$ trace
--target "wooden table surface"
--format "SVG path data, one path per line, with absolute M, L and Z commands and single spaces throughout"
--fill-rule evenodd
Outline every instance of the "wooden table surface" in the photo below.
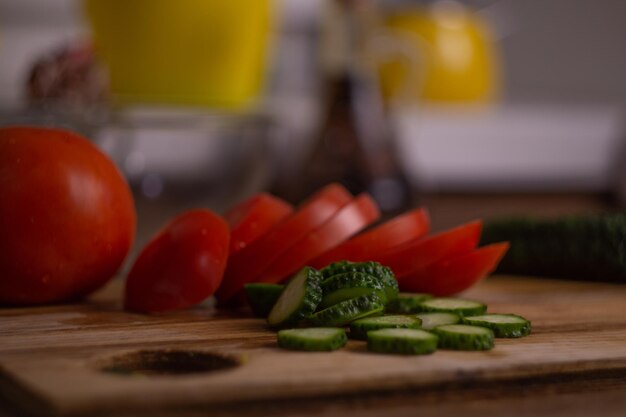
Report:
M 120 304 L 121 286 L 116 281 L 86 303 L 32 308 L 0 309 L 0 396 L 4 399 L 0 415 L 18 412 L 25 415 L 151 415 L 207 415 L 207 411 L 216 416 L 255 415 L 315 415 L 342 416 L 349 412 L 361 415 L 444 415 L 483 416 L 489 412 L 510 416 L 535 415 L 579 416 L 590 415 L 623 416 L 626 409 L 626 286 L 494 276 L 463 295 L 488 303 L 491 311 L 519 313 L 533 321 L 533 333 L 524 339 L 499 339 L 491 352 L 463 352 L 439 351 L 430 356 L 412 357 L 368 353 L 361 341 L 350 341 L 346 348 L 332 353 L 288 352 L 275 347 L 275 334 L 261 321 L 241 312 L 218 311 L 207 305 L 192 310 L 153 316 L 124 313 Z M 206 352 L 235 362 L 234 368 L 205 373 L 156 376 L 102 372 L 137 360 L 146 360 L 144 352 Z

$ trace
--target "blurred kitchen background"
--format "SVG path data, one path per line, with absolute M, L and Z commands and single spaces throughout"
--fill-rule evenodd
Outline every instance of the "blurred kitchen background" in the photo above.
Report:
M 391 213 L 416 204 L 427 204 L 437 230 L 474 218 L 518 214 L 544 215 L 623 209 L 626 201 L 626 4 L 621 0 L 475 0 L 471 1 L 213 0 L 0 0 L 0 124 L 31 123 L 66 126 L 85 133 L 114 158 L 134 186 L 139 212 L 140 241 L 175 211 L 202 204 L 219 211 L 258 190 L 270 190 L 297 201 L 317 184 L 335 176 L 354 188 L 372 191 Z

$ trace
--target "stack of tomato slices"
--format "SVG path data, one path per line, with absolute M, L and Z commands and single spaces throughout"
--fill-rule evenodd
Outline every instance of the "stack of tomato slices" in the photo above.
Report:
M 396 276 L 401 291 L 424 292 L 439 296 L 451 295 L 465 290 L 493 271 L 508 249 L 508 243 L 498 243 L 478 248 L 482 226 L 482 221 L 474 221 L 437 234 L 429 234 L 430 224 L 428 213 L 424 208 L 414 209 L 373 227 L 380 216 L 380 211 L 370 196 L 364 193 L 355 197 L 339 184 L 330 184 L 317 192 L 295 209 L 281 199 L 264 193 L 253 196 L 223 215 L 230 228 L 230 240 L 224 244 L 229 248 L 226 258 L 217 261 L 226 263 L 225 271 L 206 278 L 214 281 L 212 288 L 218 287 L 215 295 L 221 305 L 235 305 L 241 302 L 244 285 L 251 282 L 283 283 L 306 264 L 320 269 L 335 261 L 377 261 L 391 268 Z M 161 300 L 158 311 L 168 310 Z M 181 301 L 179 296 L 173 308 L 180 308 Z M 177 286 L 172 282 L 169 291 Z

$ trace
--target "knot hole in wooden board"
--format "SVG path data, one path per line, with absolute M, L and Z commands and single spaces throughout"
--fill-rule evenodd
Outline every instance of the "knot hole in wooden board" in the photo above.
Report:
M 142 350 L 118 355 L 98 362 L 97 367 L 102 372 L 120 375 L 132 375 L 155 376 L 199 374 L 225 370 L 237 367 L 241 364 L 240 360 L 216 353 L 190 350 Z

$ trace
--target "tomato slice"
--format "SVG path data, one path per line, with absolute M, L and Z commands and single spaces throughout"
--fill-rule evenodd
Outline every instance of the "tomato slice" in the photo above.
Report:
M 222 279 L 228 255 L 229 241 L 229 228 L 225 221 L 219 216 L 208 210 L 202 209 L 186 212 L 176 217 L 161 230 L 142 250 L 131 269 L 126 282 L 124 306 L 128 310 L 140 312 L 160 312 L 189 307 L 202 301 L 216 290 Z
M 366 232 L 360 234 L 315 258 L 310 264 L 316 268 L 321 268 L 334 262 L 345 260 L 356 262 L 372 260 L 378 255 L 407 242 L 417 239 L 427 234 L 430 228 L 430 224 L 428 212 L 425 208 L 418 208 L 397 216 L 382 224 Z
M 482 221 L 477 220 L 437 234 L 405 243 L 384 253 L 374 254 L 371 259 L 391 268 L 398 280 L 436 261 L 470 251 L 478 245 L 482 228 Z
M 351 194 L 340 184 L 333 183 L 321 189 L 303 203 L 295 213 L 273 227 L 264 235 L 253 242 L 245 248 L 235 253 L 229 258 L 223 282 L 216 294 L 221 303 L 225 302 L 243 288 L 245 283 L 250 282 L 295 243 L 324 223 L 329 219 L 340 209 L 354 199 Z
M 336 246 L 374 222 L 380 217 L 380 212 L 375 202 L 368 194 L 364 193 L 358 196 L 350 203 L 337 212 L 332 218 L 289 248 L 286 252 L 258 277 L 253 281 L 273 283 L 282 281 L 303 267 L 312 259 L 324 252 Z
M 224 217 L 231 229 L 230 242 L 230 255 L 246 247 L 264 234 L 275 225 L 293 213 L 293 206 L 283 200 L 265 193 L 259 193 L 244 201 L 225 213 Z
M 485 246 L 455 257 L 439 261 L 415 272 L 399 281 L 399 286 L 401 291 L 430 293 L 436 296 L 448 296 L 464 291 L 494 271 L 498 264 L 509 248 L 509 242 L 503 242 Z

